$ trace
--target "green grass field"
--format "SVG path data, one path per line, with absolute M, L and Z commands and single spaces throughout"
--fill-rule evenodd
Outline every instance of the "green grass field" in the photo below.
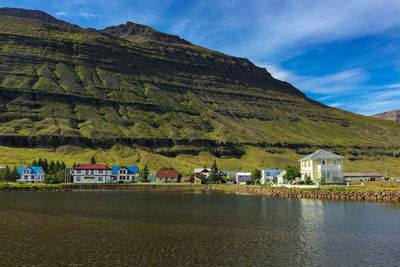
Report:
M 21 166 L 30 164 L 35 159 L 42 158 L 46 158 L 50 161 L 64 161 L 67 166 L 71 166 L 75 163 L 89 163 L 92 156 L 95 156 L 97 162 L 102 163 L 108 166 L 117 165 L 132 165 L 142 167 L 146 164 L 148 164 L 150 171 L 156 171 L 162 167 L 172 167 L 183 173 L 191 173 L 195 167 L 210 167 L 214 159 L 215 159 L 220 170 L 239 171 L 251 171 L 255 169 L 282 168 L 288 165 L 298 165 L 298 161 L 302 156 L 287 148 L 286 153 L 280 154 L 274 154 L 267 152 L 261 148 L 248 147 L 244 156 L 239 159 L 216 158 L 211 153 L 203 152 L 196 156 L 186 154 L 182 154 L 175 157 L 167 157 L 141 149 L 136 149 L 126 146 L 118 145 L 109 150 L 101 149 L 94 150 L 86 148 L 75 147 L 69 146 L 56 149 L 40 148 L 15 148 L 0 146 L 0 166 L 8 165 L 13 166 Z M 386 175 L 385 162 L 387 167 L 389 176 L 396 177 L 400 177 L 400 168 L 399 159 L 391 157 L 369 158 L 352 161 L 345 159 L 344 164 L 345 172 L 377 172 Z

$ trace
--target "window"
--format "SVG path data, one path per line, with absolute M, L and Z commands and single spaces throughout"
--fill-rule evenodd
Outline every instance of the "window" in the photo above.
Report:
M 86 175 L 89 175 L 89 170 L 87 170 L 85 171 Z
M 90 171 L 91 175 L 94 175 L 94 170 L 92 170 Z
M 33 175 L 31 175 L 31 179 L 34 179 L 36 177 Z
M 325 163 L 325 160 L 322 160 L 322 165 L 325 165 L 326 161 Z
M 24 179 L 28 179 L 28 176 L 26 175 L 25 174 Z
M 81 170 L 76 170 L 77 175 L 78 174 L 81 174 Z
M 333 160 L 333 164 L 337 164 L 337 160 Z
M 76 177 L 76 181 L 79 182 L 81 181 L 81 178 L 80 177 Z
M 103 177 L 98 177 L 98 181 L 101 182 L 103 181 Z
M 98 174 L 99 172 L 99 174 L 103 174 L 103 170 L 99 170 Z

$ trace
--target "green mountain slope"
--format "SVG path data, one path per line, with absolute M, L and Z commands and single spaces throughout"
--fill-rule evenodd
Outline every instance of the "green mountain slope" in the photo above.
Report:
M 85 160 L 89 155 L 104 150 L 104 161 L 112 163 L 125 158 L 139 163 L 150 162 L 156 165 L 170 163 L 188 169 L 197 164 L 211 162 L 213 157 L 221 158 L 221 164 L 227 166 L 261 167 L 267 164 L 279 165 L 294 161 L 298 157 L 315 149 L 321 147 L 340 153 L 351 159 L 350 166 L 358 166 L 356 162 L 384 159 L 395 164 L 399 155 L 400 128 L 398 123 L 359 115 L 329 107 L 307 98 L 304 94 L 289 84 L 275 79 L 264 69 L 256 66 L 246 59 L 233 57 L 194 45 L 176 36 L 165 34 L 143 25 L 132 23 L 107 28 L 103 30 L 85 29 L 51 18 L 41 19 L 29 12 L 0 10 L 0 145 L 19 162 L 30 159 L 38 149 L 53 149 L 52 157 L 61 157 L 73 161 Z M 0 154 L 0 160 L 13 162 Z M 21 148 L 28 148 L 24 153 L 20 153 Z

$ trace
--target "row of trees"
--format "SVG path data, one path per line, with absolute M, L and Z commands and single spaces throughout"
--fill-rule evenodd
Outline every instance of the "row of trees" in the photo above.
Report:
M 7 167 L 0 169 L 0 181 L 7 182 L 15 182 L 19 177 L 18 173 L 17 172 L 17 167 L 11 168 L 9 166 L 5 166 Z
M 42 167 L 42 168 L 45 173 L 44 178 L 44 182 L 47 183 L 60 183 L 65 181 L 67 176 L 69 176 L 69 174 L 66 170 L 66 164 L 63 162 L 56 161 L 54 162 L 53 160 L 49 163 L 47 159 L 43 159 L 39 158 L 38 160 L 33 160 L 31 164 L 31 166 L 35 166 Z

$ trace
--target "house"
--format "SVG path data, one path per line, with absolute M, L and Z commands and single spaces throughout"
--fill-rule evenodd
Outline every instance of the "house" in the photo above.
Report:
M 237 172 L 236 175 L 236 183 L 239 184 L 244 184 L 246 181 L 251 180 L 251 172 Z
M 155 183 L 156 181 L 156 172 L 152 172 L 154 173 L 151 173 L 148 177 L 149 182 L 151 183 Z
M 160 170 L 156 172 L 156 183 L 177 183 L 178 181 L 178 171 L 174 170 Z
M 278 185 L 287 184 L 288 182 L 286 178 L 284 178 L 285 174 L 286 174 L 286 170 L 284 170 L 278 174 L 277 177 L 277 183 Z
M 382 175 L 378 173 L 344 173 L 344 178 L 346 182 L 361 181 L 381 181 L 382 177 Z
M 284 171 L 283 169 L 263 169 L 261 172 L 262 176 L 261 177 L 261 183 L 264 184 L 273 184 L 278 183 L 278 175 Z
M 194 174 L 196 177 L 200 177 L 200 175 L 204 175 L 207 179 L 209 177 L 211 170 L 210 168 L 195 168 L 194 170 Z
M 15 181 L 20 182 L 20 181 L 24 182 L 32 182 L 30 183 L 39 182 L 43 182 L 44 180 L 44 172 L 42 168 L 43 167 L 38 167 L 28 166 L 26 167 L 20 167 L 17 171 L 18 175 L 19 173 L 20 178 Z
M 195 176 L 194 177 L 194 184 L 202 184 L 202 182 L 200 178 Z
M 100 164 L 85 164 L 87 165 L 82 165 L 74 168 L 72 173 L 73 179 L 73 183 L 111 183 L 111 181 L 112 169 L 109 168 L 104 165 Z
M 115 183 L 123 182 L 124 183 L 138 183 L 139 181 L 139 168 L 136 166 L 112 166 L 112 182 Z
M 323 178 L 327 184 L 344 184 L 343 160 L 344 158 L 338 155 L 325 150 L 319 150 L 299 160 L 300 164 L 301 172 L 301 178 L 304 182 L 308 176 L 313 182 L 320 183 Z

